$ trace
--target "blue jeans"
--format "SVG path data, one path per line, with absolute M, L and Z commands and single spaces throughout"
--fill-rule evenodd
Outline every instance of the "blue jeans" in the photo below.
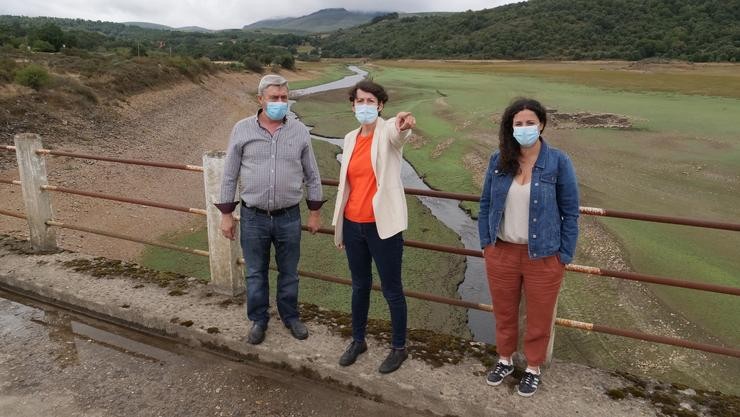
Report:
M 275 245 L 275 258 L 279 272 L 277 280 L 277 308 L 282 321 L 287 324 L 299 319 L 297 303 L 299 284 L 297 270 L 300 253 L 301 225 L 300 212 L 298 206 L 279 216 L 273 216 L 260 213 L 241 205 L 240 239 L 246 265 L 247 313 L 248 319 L 258 324 L 266 326 L 269 320 L 269 283 L 268 279 L 271 245 Z
M 404 348 L 406 343 L 407 307 L 401 277 L 401 269 L 403 249 L 403 241 L 402 232 L 382 240 L 378 235 L 375 223 L 356 223 L 344 218 L 343 233 L 345 249 L 352 278 L 352 317 L 353 337 L 354 341 L 365 341 L 372 283 L 372 263 L 374 259 L 379 275 L 383 294 L 388 304 L 390 312 L 392 329 L 392 338 L 391 347 L 396 348 Z

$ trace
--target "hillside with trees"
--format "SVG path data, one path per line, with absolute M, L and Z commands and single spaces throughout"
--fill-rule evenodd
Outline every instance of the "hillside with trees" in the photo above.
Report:
M 236 29 L 209 33 L 204 33 L 146 28 L 119 23 L 60 18 L 0 16 L 0 46 L 10 51 L 53 52 L 75 53 L 79 51 L 90 53 L 115 53 L 125 56 L 177 56 L 195 59 L 206 58 L 212 61 L 241 61 L 248 69 L 260 72 L 266 66 L 276 65 L 288 69 L 294 68 L 298 45 L 306 43 L 306 37 L 290 34 L 265 34 L 248 32 Z
M 663 58 L 703 62 L 740 60 L 740 0 L 532 0 L 479 11 L 471 11 L 444 16 L 400 17 L 384 19 L 349 29 L 339 30 L 322 40 L 322 57 L 349 57 L 439 59 L 448 58 L 473 59 L 614 59 L 637 60 L 649 58 Z
M 0 137 L 5 131 L 12 140 L 12 132 L 22 129 L 39 131 L 39 126 L 50 125 L 46 121 L 59 119 L 58 111 L 74 111 L 86 114 L 93 110 L 105 113 L 110 110 L 108 104 L 115 105 L 134 95 L 189 81 L 197 84 L 206 83 L 210 75 L 221 71 L 276 72 L 282 68 L 294 69 L 297 46 L 306 44 L 306 38 L 288 34 L 256 34 L 239 30 L 221 31 L 217 33 L 201 33 L 145 28 L 118 23 L 38 17 L 0 16 L 0 88 L 3 92 L 0 102 L 0 123 L 6 130 L 0 129 Z M 217 66 L 213 61 L 227 61 Z
M 123 22 L 123 24 L 131 26 L 137 26 L 143 28 L 151 29 L 168 30 L 172 30 L 188 32 L 192 32 L 211 33 L 215 31 L 209 29 L 196 26 L 177 27 L 177 28 L 164 25 L 146 22 Z
M 256 22 L 246 26 L 242 29 L 249 30 L 268 29 L 289 32 L 330 32 L 339 29 L 352 27 L 369 22 L 377 16 L 386 14 L 382 12 L 363 12 L 349 11 L 343 8 L 331 8 L 329 9 L 323 9 L 307 15 L 295 18 L 269 19 Z

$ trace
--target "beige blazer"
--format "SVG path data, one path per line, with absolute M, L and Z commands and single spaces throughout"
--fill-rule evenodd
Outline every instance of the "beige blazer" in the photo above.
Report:
M 372 201 L 379 237 L 384 240 L 408 228 L 407 206 L 401 178 L 402 154 L 403 146 L 411 135 L 411 129 L 400 133 L 395 126 L 396 117 L 386 120 L 378 118 L 375 128 L 371 148 L 371 163 L 377 182 L 377 191 Z M 348 167 L 360 128 L 348 133 L 344 139 L 344 147 L 339 178 L 338 190 L 332 223 L 335 228 L 334 241 L 337 246 L 343 244 L 343 213 L 350 194 L 350 188 L 346 181 Z

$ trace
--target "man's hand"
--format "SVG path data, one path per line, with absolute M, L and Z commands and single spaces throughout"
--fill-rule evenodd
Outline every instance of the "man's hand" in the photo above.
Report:
M 315 234 L 319 229 L 321 225 L 321 219 L 319 210 L 310 210 L 308 218 L 307 226 L 311 234 Z
M 415 127 L 415 119 L 410 112 L 399 112 L 396 117 L 396 128 L 400 131 L 404 131 Z
M 236 221 L 231 213 L 222 213 L 221 218 L 221 222 L 220 229 L 224 237 L 231 240 L 235 240 L 236 233 Z

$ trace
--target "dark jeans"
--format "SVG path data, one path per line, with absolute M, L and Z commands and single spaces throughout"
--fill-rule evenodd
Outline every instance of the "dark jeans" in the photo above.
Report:
M 248 320 L 264 325 L 269 321 L 269 291 L 268 270 L 270 258 L 271 245 L 275 245 L 275 258 L 279 272 L 277 280 L 277 305 L 279 314 L 283 322 L 287 324 L 300 318 L 297 306 L 299 284 L 297 270 L 300 253 L 301 225 L 300 210 L 297 206 L 282 215 L 274 216 L 259 213 L 242 205 L 240 225 L 240 240 L 246 264 L 247 312 Z
M 403 249 L 403 241 L 402 232 L 382 240 L 378 235 L 375 223 L 356 223 L 344 218 L 343 231 L 345 249 L 352 278 L 352 315 L 353 339 L 357 341 L 364 341 L 366 332 L 372 283 L 372 261 L 374 260 L 380 277 L 382 292 L 389 306 L 392 328 L 392 348 L 404 348 L 406 343 L 407 309 L 406 301 L 403 291 L 401 276 L 401 269 Z

